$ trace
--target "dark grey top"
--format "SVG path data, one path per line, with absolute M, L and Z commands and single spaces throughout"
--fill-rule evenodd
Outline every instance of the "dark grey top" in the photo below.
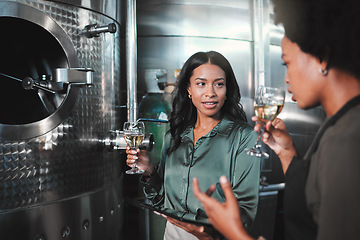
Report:
M 329 127 L 321 138 L 317 149 L 311 157 L 309 172 L 306 185 L 306 198 L 308 206 L 318 226 L 317 233 L 317 240 L 335 240 L 360 239 L 360 150 L 360 108 L 352 108 L 339 119 L 334 125 Z

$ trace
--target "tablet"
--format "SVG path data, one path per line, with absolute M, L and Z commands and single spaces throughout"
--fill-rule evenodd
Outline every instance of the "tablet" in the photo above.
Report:
M 126 202 L 133 206 L 138 207 L 142 209 L 148 209 L 165 215 L 180 221 L 193 224 L 200 226 L 212 227 L 212 225 L 204 219 L 205 220 L 199 220 L 191 219 L 184 217 L 185 213 L 179 212 L 175 210 L 170 209 L 166 209 L 158 207 L 145 203 L 145 200 L 140 198 L 125 198 Z

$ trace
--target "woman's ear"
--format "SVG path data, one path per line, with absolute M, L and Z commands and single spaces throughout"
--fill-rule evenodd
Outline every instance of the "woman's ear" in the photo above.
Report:
M 321 57 L 319 59 L 320 69 L 322 69 L 322 70 L 327 72 L 329 67 L 328 64 L 329 66 L 329 61 L 331 53 L 330 48 L 327 46 L 325 46 L 322 51 Z
M 191 94 L 191 88 L 192 87 L 188 86 L 187 91 L 190 96 Z

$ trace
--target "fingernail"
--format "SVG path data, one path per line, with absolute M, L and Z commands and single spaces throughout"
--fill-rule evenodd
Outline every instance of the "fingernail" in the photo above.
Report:
M 225 176 L 221 176 L 220 178 L 220 182 L 223 183 L 227 183 L 228 181 L 226 177 Z

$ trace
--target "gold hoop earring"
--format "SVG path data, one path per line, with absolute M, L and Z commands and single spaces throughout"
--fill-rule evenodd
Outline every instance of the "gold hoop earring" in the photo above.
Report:
M 190 100 L 192 97 L 189 93 L 188 96 Z

